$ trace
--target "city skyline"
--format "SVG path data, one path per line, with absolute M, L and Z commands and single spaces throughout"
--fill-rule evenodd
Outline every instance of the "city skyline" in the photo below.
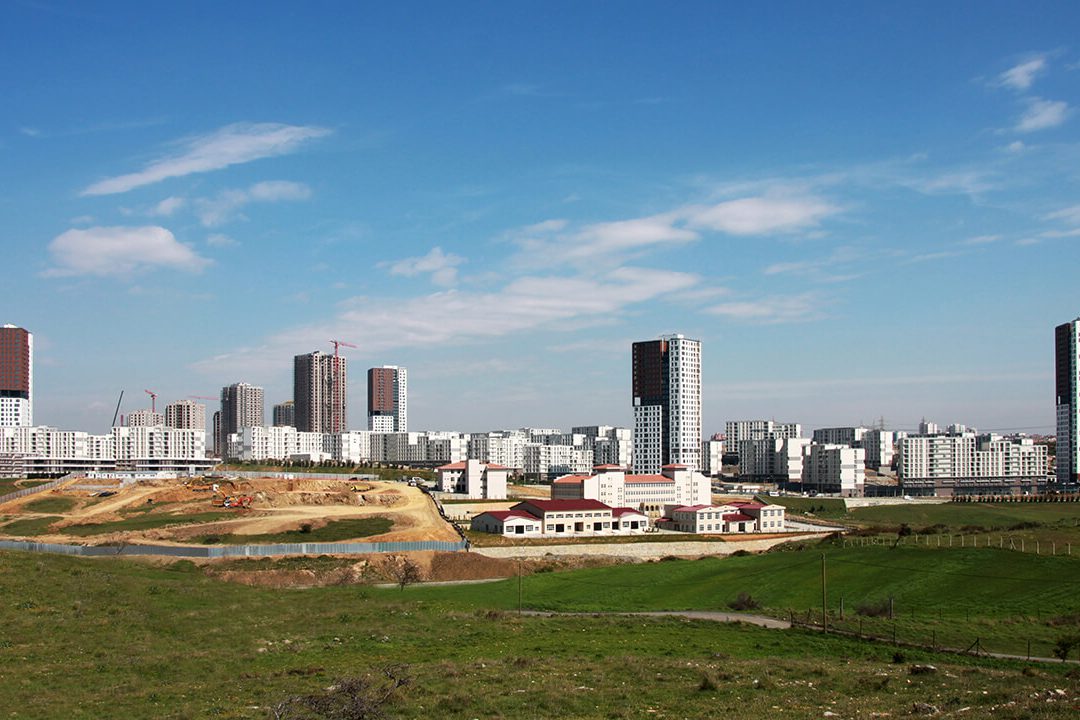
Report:
M 807 428 L 876 423 L 911 429 L 924 417 L 986 428 L 1054 432 L 1053 328 L 1080 313 L 1072 275 L 1080 260 L 1080 139 L 1077 135 L 1080 9 L 1071 4 L 950 6 L 848 7 L 829 15 L 802 3 L 779 3 L 771 8 L 631 4 L 615 17 L 605 7 L 554 3 L 509 7 L 339 8 L 333 19 L 268 2 L 256 17 L 224 9 L 13 5 L 1 32 L 5 95 L 21 100 L 0 112 L 0 231 L 10 280 L 0 319 L 34 332 L 34 423 L 99 431 L 108 427 L 121 389 L 130 413 L 142 388 L 154 388 L 165 403 L 244 382 L 264 388 L 268 405 L 291 399 L 292 357 L 343 339 L 359 347 L 342 354 L 364 367 L 391 364 L 409 368 L 410 427 L 478 431 L 512 426 L 629 425 L 627 349 L 637 339 L 678 332 L 702 341 L 704 436 L 741 417 L 797 421 Z M 352 402 L 347 427 L 365 427 L 364 403 Z M 366 396 L 359 372 L 347 388 L 353 398 Z

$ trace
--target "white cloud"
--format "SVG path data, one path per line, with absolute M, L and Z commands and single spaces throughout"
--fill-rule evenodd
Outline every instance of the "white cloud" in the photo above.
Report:
M 1064 123 L 1069 113 L 1069 108 L 1067 103 L 1063 101 L 1054 101 L 1031 97 L 1028 101 L 1028 109 L 1024 112 L 1015 128 L 1019 132 L 1027 133 L 1059 126 Z
M 292 153 L 305 141 L 327 135 L 330 131 L 325 128 L 310 126 L 297 126 L 274 123 L 235 123 L 206 135 L 197 136 L 180 142 L 180 151 L 151 162 L 143 169 L 137 172 L 105 179 L 95 183 L 83 190 L 82 195 L 104 195 L 121 193 L 170 178 L 211 171 L 268 157 Z
M 60 234 L 48 246 L 54 265 L 42 274 L 47 277 L 61 277 L 87 275 L 98 276 L 125 276 L 138 271 L 155 268 L 170 268 L 196 272 L 208 265 L 210 261 L 198 255 L 189 247 L 177 241 L 170 231 L 158 226 L 139 227 L 94 227 L 83 230 L 73 229 Z
M 813 230 L 827 217 L 838 212 L 839 208 L 813 196 L 783 197 L 761 196 L 726 201 L 710 205 L 692 204 L 650 216 L 585 225 L 575 229 L 568 229 L 564 220 L 551 220 L 526 227 L 513 235 L 522 252 L 517 262 L 525 267 L 546 266 L 565 263 L 591 266 L 597 264 L 620 265 L 629 257 L 648 249 L 698 241 L 706 231 L 739 236 L 798 233 Z
M 1040 55 L 1019 64 L 1005 71 L 997 77 L 1000 85 L 1019 90 L 1028 90 L 1037 76 L 1046 70 L 1047 64 L 1045 55 Z
M 728 201 L 710 206 L 687 207 L 685 212 L 689 226 L 703 228 L 734 235 L 756 235 L 794 232 L 818 226 L 823 219 L 838 212 L 839 208 L 819 199 L 810 197 L 792 198 L 754 197 Z
M 181 197 L 172 196 L 162 200 L 153 207 L 147 214 L 153 216 L 170 216 L 186 204 L 186 200 Z
M 303 184 L 289 181 L 265 181 L 254 184 L 246 190 L 240 189 L 230 189 L 222 191 L 214 198 L 200 198 L 195 201 L 196 213 L 205 227 L 214 227 L 230 221 L 238 217 L 240 208 L 252 202 L 268 202 L 305 200 L 311 197 L 312 193 L 309 187 Z
M 1072 225 L 1080 225 L 1080 205 L 1074 205 L 1049 214 L 1045 216 L 1046 219 L 1062 221 Z
M 960 242 L 961 245 L 972 246 L 977 246 L 990 244 L 999 241 L 1002 236 L 995 234 L 983 235 L 968 238 Z
M 303 327 L 273 336 L 260 349 L 244 348 L 197 363 L 196 367 L 220 376 L 226 370 L 245 370 L 248 377 L 256 372 L 251 366 L 252 356 L 269 358 L 267 366 L 258 370 L 270 374 L 277 372 L 278 358 L 324 343 L 326 337 L 364 337 L 363 351 L 373 355 L 392 349 L 443 346 L 544 329 L 566 331 L 586 321 L 608 320 L 634 306 L 652 302 L 696 285 L 701 280 L 698 275 L 648 268 L 620 267 L 596 277 L 527 276 L 490 292 L 444 291 L 407 300 L 363 298 L 351 303 L 335 318 L 320 325 Z
M 773 324 L 808 321 L 823 317 L 823 299 L 816 293 L 804 293 L 796 295 L 781 295 L 767 296 L 753 300 L 722 303 L 705 309 L 707 313 L 738 321 L 756 323 Z
M 1012 153 L 1020 153 L 1027 149 L 1027 146 L 1021 141 L 1018 140 L 1013 142 L 1006 146 L 1006 150 Z
M 75 225 L 86 225 L 93 224 L 95 220 L 94 216 L 90 215 L 82 215 L 73 218 L 70 220 L 70 224 Z
M 432 281 L 437 285 L 448 286 L 455 284 L 457 277 L 457 266 L 464 262 L 464 258 L 450 253 L 444 253 L 440 247 L 434 247 L 426 256 L 407 258 L 391 263 L 379 263 L 383 267 L 388 267 L 391 275 L 411 277 L 430 272 Z

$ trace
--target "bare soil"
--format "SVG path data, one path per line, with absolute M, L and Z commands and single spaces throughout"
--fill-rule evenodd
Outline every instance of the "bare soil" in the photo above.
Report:
M 66 486 L 6 503 L 0 508 L 0 513 L 15 519 L 42 515 L 25 510 L 24 504 L 53 495 L 77 499 L 77 505 L 68 512 L 49 513 L 64 518 L 57 522 L 55 532 L 38 537 L 43 540 L 64 541 L 72 539 L 62 531 L 69 525 L 116 522 L 135 516 L 183 515 L 230 510 L 220 505 L 225 496 L 251 496 L 250 509 L 236 509 L 233 519 L 148 530 L 115 532 L 93 536 L 93 542 L 184 542 L 195 536 L 211 534 L 259 535 L 297 529 L 305 522 L 317 527 L 334 520 L 380 516 L 390 518 L 394 524 L 388 533 L 363 539 L 369 541 L 459 540 L 458 535 L 439 515 L 432 502 L 419 489 L 398 483 L 358 482 L 347 479 L 295 479 L 262 478 L 219 482 L 217 493 L 209 485 L 195 481 L 186 484 L 179 480 L 146 481 L 125 487 L 109 486 L 117 494 L 100 500 L 92 491 L 70 489 Z

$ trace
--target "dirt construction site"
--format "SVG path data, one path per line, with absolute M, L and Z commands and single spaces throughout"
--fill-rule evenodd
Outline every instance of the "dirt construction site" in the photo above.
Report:
M 318 531 L 331 522 L 379 517 L 390 522 L 388 531 L 356 538 L 334 537 L 342 541 L 354 539 L 365 542 L 435 540 L 458 541 L 458 533 L 441 518 L 431 499 L 417 488 L 400 483 L 352 479 L 284 479 L 280 478 L 228 479 L 147 480 L 126 484 L 76 479 L 57 488 L 0 504 L 0 536 L 25 537 L 47 542 L 76 542 L 90 544 L 152 542 L 186 544 L 224 536 L 241 537 L 252 543 L 281 541 L 272 537 L 291 532 L 311 533 L 313 541 L 318 539 Z

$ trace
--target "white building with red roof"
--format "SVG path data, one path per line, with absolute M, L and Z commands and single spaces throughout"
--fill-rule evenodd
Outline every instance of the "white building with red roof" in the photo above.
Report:
M 473 459 L 443 465 L 436 468 L 438 489 L 443 492 L 459 494 L 471 499 L 480 499 L 503 500 L 507 498 L 507 477 L 509 468 L 493 463 L 486 463 Z
M 655 522 L 657 527 L 678 532 L 727 534 L 732 533 L 772 533 L 784 531 L 784 506 L 772 505 L 754 501 L 733 501 L 722 505 L 701 504 L 688 506 L 669 505 L 665 509 L 664 517 Z
M 613 508 L 599 501 L 587 499 L 553 499 L 549 500 L 529 500 L 519 503 L 506 511 L 489 511 L 478 514 L 471 521 L 471 530 L 518 536 L 588 536 L 618 534 L 630 534 L 647 531 L 650 521 L 645 514 L 632 508 L 623 507 Z
M 663 466 L 660 474 L 630 474 L 622 467 L 615 465 L 603 465 L 595 467 L 592 475 L 577 474 L 564 476 L 552 482 L 552 499 L 592 499 L 614 506 L 625 506 L 634 508 L 654 517 L 659 517 L 666 505 L 680 505 L 709 504 L 711 500 L 711 486 L 708 478 L 685 465 L 671 464 Z

